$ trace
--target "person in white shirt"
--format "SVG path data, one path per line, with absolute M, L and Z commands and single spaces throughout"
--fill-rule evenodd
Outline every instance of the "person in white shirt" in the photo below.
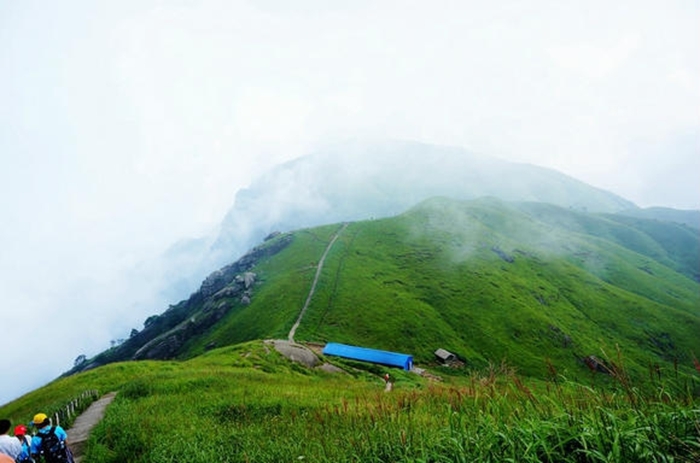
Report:
M 0 419 L 0 453 L 8 456 L 15 460 L 18 457 L 22 450 L 22 446 L 17 438 L 8 435 L 11 425 L 10 419 Z

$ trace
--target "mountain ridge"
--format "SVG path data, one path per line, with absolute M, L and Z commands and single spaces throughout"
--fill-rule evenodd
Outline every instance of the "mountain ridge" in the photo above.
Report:
M 385 217 L 399 214 L 419 202 L 433 196 L 447 196 L 459 199 L 472 199 L 484 196 L 495 196 L 504 200 L 549 202 L 568 208 L 598 212 L 635 211 L 638 206 L 624 198 L 554 170 L 529 164 L 509 162 L 495 157 L 473 153 L 463 148 L 400 140 L 366 142 L 355 140 L 323 147 L 271 169 L 237 192 L 232 205 L 222 220 L 218 232 L 206 238 L 178 244 L 163 255 L 160 267 L 168 269 L 177 268 L 177 273 L 168 272 L 168 277 L 173 283 L 161 291 L 171 297 L 184 297 L 213 269 L 225 265 L 254 246 L 270 233 L 339 222 Z
M 379 348 L 415 351 L 418 361 L 429 362 L 434 348 L 445 347 L 477 367 L 507 355 L 519 369 L 536 376 L 544 374 L 543 347 L 550 349 L 552 358 L 577 374 L 584 374 L 581 359 L 601 349 L 599 335 L 634 352 L 637 371 L 644 362 L 671 362 L 700 351 L 690 332 L 700 328 L 697 276 L 674 249 L 677 238 L 665 243 L 644 231 L 642 224 L 660 236 L 664 230 L 688 232 L 680 241 L 693 264 L 700 262 L 700 236 L 690 228 L 641 219 L 618 219 L 615 215 L 574 211 L 545 203 L 509 203 L 492 197 L 464 202 L 439 196 L 425 201 L 395 217 L 350 223 L 329 256 L 311 308 L 296 334 L 302 340 L 318 342 L 332 341 L 364 343 Z M 140 334 L 69 372 L 73 373 L 114 361 L 147 358 L 190 358 L 213 348 L 263 338 L 285 338 L 306 298 L 317 260 L 340 225 L 329 225 L 273 235 L 238 261 L 212 273 L 190 297 L 150 320 Z M 615 306 L 624 316 L 607 313 Z M 348 315 L 361 309 L 360 318 Z M 454 326 L 461 326 L 465 332 L 454 332 Z

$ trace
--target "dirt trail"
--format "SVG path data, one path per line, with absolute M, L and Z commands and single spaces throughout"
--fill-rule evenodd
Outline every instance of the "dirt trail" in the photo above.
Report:
M 349 223 L 344 223 L 342 227 L 337 231 L 329 243 L 318 263 L 316 273 L 309 293 L 297 320 L 288 334 L 288 339 L 290 342 L 294 342 L 295 333 L 307 309 L 313 295 L 324 264 L 325 259 L 333 245 L 339 236 L 347 227 Z
M 91 431 L 100 421 L 103 418 L 106 408 L 116 396 L 116 392 L 112 392 L 105 395 L 90 405 L 87 410 L 77 417 L 71 428 L 67 432 L 68 437 L 67 442 L 74 455 L 75 463 L 80 463 L 82 459 L 84 447 Z

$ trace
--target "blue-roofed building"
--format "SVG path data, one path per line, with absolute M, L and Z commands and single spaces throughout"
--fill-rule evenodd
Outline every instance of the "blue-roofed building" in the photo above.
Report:
M 413 358 L 411 355 L 349 345 L 334 343 L 328 343 L 323 350 L 323 355 L 331 355 L 356 360 L 403 368 L 405 370 L 411 370 L 413 367 Z

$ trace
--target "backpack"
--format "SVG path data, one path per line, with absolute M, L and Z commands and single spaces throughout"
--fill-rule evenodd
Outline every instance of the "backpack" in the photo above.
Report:
M 71 452 L 63 440 L 62 442 L 55 433 L 55 426 L 52 426 L 49 432 L 45 434 L 38 434 L 41 438 L 40 447 L 40 454 L 46 463 L 74 463 L 73 457 Z
M 30 438 L 29 440 L 25 435 L 20 441 L 22 445 L 23 450 L 21 454 L 15 460 L 16 463 L 35 463 L 35 460 L 29 455 L 31 446 Z
M 21 458 L 19 457 L 14 461 L 17 463 L 34 463 L 37 461 L 30 457 Z

